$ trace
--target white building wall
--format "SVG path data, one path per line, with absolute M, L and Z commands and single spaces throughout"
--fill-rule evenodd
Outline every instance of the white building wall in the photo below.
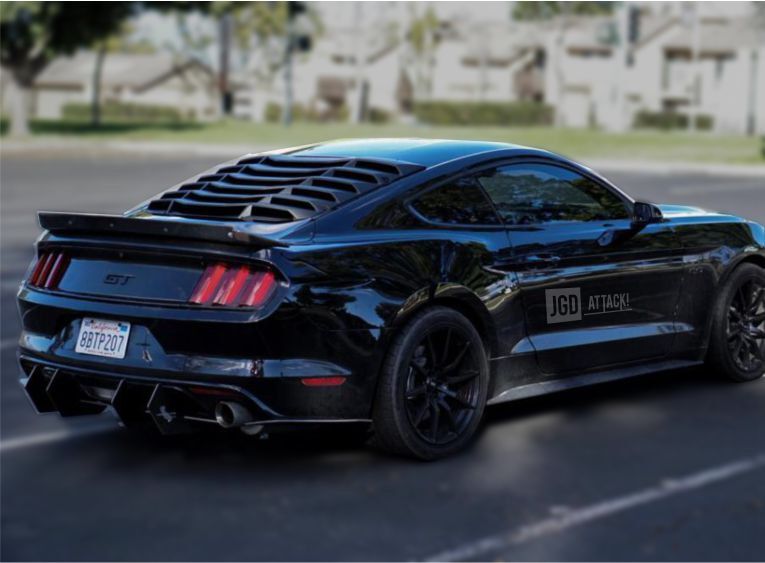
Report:
M 33 115 L 38 118 L 45 119 L 61 119 L 63 116 L 63 107 L 70 103 L 88 103 L 91 101 L 87 94 L 84 90 L 60 89 L 54 89 L 38 89 L 34 91 Z
M 662 96 L 664 76 L 664 42 L 660 39 L 656 39 L 642 46 L 634 51 L 633 64 L 627 75 L 627 92 L 637 97 L 638 109 L 645 109 L 651 111 L 660 111 L 662 107 Z
M 765 65 L 763 61 L 765 54 L 765 48 L 755 49 L 742 49 L 738 51 L 735 60 L 725 65 L 724 74 L 720 83 L 717 99 L 718 103 L 715 109 L 716 131 L 723 133 L 731 133 L 742 134 L 747 132 L 750 113 L 754 112 L 756 133 L 765 135 L 765 76 Z M 752 53 L 756 54 L 753 61 Z
M 761 46 L 758 51 L 758 62 L 756 88 L 755 92 L 756 108 L 756 130 L 758 134 L 765 135 L 765 46 Z
M 217 93 L 212 86 L 212 80 L 207 74 L 200 71 L 191 70 L 179 75 L 174 76 L 153 87 L 140 91 L 126 88 L 121 90 L 117 96 L 108 96 L 121 102 L 169 107 L 177 109 L 183 116 L 199 120 L 211 120 L 219 115 Z
M 366 74 L 369 85 L 369 93 L 368 106 L 371 108 L 378 108 L 392 114 L 399 110 L 397 103 L 397 89 L 401 72 L 400 57 L 397 50 L 382 57 L 370 66 Z
M 174 76 L 143 91 L 136 91 L 127 87 L 118 87 L 108 84 L 102 85 L 101 100 L 106 101 L 113 100 L 121 102 L 172 107 L 178 109 L 184 116 L 202 120 L 211 120 L 219 115 L 217 92 L 209 75 L 200 70 L 191 69 L 182 75 Z M 34 88 L 34 106 L 33 115 L 38 118 L 49 119 L 59 119 L 63 117 L 63 107 L 70 103 L 89 104 L 92 100 L 92 83 L 85 83 L 78 89 L 47 86 Z

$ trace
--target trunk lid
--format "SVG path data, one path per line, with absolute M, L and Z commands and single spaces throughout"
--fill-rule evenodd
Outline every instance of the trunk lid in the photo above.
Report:
M 40 290 L 126 301 L 174 305 L 186 304 L 190 307 L 215 307 L 220 306 L 254 308 L 263 304 L 263 297 L 271 297 L 277 283 L 287 283 L 270 259 L 272 248 L 289 246 L 287 242 L 253 233 L 244 225 L 233 225 L 219 222 L 62 213 L 39 213 L 40 225 L 50 233 L 38 245 L 38 258 L 27 280 L 27 285 Z

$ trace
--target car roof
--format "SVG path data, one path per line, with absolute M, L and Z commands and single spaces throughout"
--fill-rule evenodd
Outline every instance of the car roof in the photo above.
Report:
M 544 150 L 509 143 L 432 139 L 360 139 L 335 141 L 246 155 L 188 180 L 146 202 L 142 209 L 156 215 L 216 220 L 282 223 L 306 219 L 340 207 L 345 201 L 368 194 L 376 188 L 428 169 L 459 166 L 464 162 L 479 163 L 493 159 L 511 157 L 539 157 L 568 163 L 577 168 L 582 168 L 569 160 Z
M 515 149 L 525 154 L 551 155 L 545 151 L 508 143 L 458 140 L 405 138 L 379 138 L 375 139 L 353 139 L 328 142 L 287 150 L 283 154 L 308 157 L 378 158 L 411 163 L 429 167 L 458 158 L 499 150 Z

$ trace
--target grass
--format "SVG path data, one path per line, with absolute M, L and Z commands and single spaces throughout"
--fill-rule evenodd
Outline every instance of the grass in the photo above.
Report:
M 544 148 L 575 158 L 676 161 L 716 163 L 765 164 L 763 141 L 756 137 L 679 132 L 640 131 L 618 134 L 586 129 L 558 129 L 547 127 L 444 127 L 395 124 L 386 125 L 331 123 L 297 123 L 288 128 L 278 124 L 257 124 L 245 121 L 227 120 L 213 123 L 106 123 L 97 128 L 85 123 L 56 121 L 35 121 L 31 124 L 33 137 L 60 137 L 101 140 L 165 141 L 169 142 L 241 145 L 251 145 L 255 151 L 267 147 L 293 146 L 332 139 L 368 137 L 411 137 L 469 139 L 509 142 Z M 7 124 L 0 123 L 0 134 L 5 135 Z

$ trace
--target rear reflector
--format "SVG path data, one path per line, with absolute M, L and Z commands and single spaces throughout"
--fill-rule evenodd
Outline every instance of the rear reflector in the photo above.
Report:
M 276 286 L 276 279 L 273 272 L 265 270 L 254 270 L 247 266 L 236 266 L 219 263 L 207 267 L 203 273 L 195 288 L 189 301 L 194 304 L 205 305 L 239 307 L 260 307 L 266 303 Z
M 198 387 L 194 386 L 188 388 L 190 392 L 199 395 L 221 396 L 230 397 L 236 397 L 238 394 L 231 390 L 212 387 Z
M 331 376 L 329 377 L 325 377 L 303 378 L 301 380 L 302 384 L 309 387 L 325 387 L 340 386 L 345 382 L 346 378 L 341 376 Z
M 47 289 L 57 289 L 58 285 L 67 269 L 70 261 L 69 257 L 62 253 L 49 252 L 51 253 L 43 253 L 39 258 L 27 282 L 31 286 Z

